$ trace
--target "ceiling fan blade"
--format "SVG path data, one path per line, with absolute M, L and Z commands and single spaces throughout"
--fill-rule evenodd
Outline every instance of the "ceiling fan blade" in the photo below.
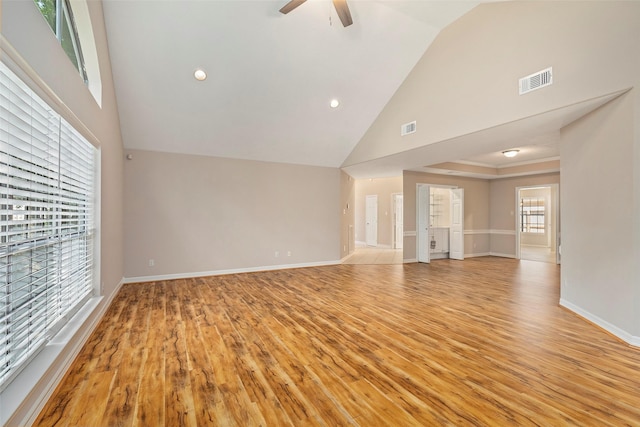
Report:
M 332 0 L 337 13 L 344 27 L 351 25 L 353 23 L 349 8 L 347 4 L 346 0 Z
M 281 13 L 286 14 L 288 13 L 302 4 L 307 0 L 291 0 L 284 6 L 279 10 Z

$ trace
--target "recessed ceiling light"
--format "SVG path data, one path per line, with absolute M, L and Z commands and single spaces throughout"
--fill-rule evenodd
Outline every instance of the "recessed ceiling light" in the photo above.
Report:
M 330 106 L 332 108 L 337 108 L 340 104 L 340 103 L 337 99 L 333 99 L 332 101 L 331 99 Z
M 202 81 L 206 79 L 207 77 L 207 75 L 205 71 L 201 69 L 196 69 L 194 73 L 194 76 L 197 80 Z
M 508 151 L 503 151 L 502 154 L 506 157 L 511 158 L 516 156 L 519 152 L 519 150 L 506 150 Z

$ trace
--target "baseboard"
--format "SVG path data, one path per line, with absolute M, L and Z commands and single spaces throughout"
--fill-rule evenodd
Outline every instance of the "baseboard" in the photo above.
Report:
M 48 400 L 95 329 L 124 282 L 124 277 L 118 284 L 115 290 L 108 298 L 98 297 L 91 299 L 51 341 L 22 373 L 28 378 L 39 378 L 26 394 L 16 395 L 12 392 L 11 399 L 20 402 L 10 408 L 4 407 L 7 400 L 3 395 L 2 404 L 2 410 L 10 410 L 11 415 L 8 419 L 6 425 L 32 425 Z M 30 372 L 29 367 L 36 371 L 38 371 L 38 356 L 51 361 L 44 372 Z M 28 387 L 24 382 L 20 381 L 21 391 Z M 12 390 L 10 385 L 3 393 Z
M 491 256 L 491 254 L 490 252 L 486 252 L 484 253 L 478 253 L 464 254 L 464 258 L 471 258 L 478 257 Z
M 494 252 L 490 252 L 489 255 L 492 256 L 500 257 L 509 258 L 515 259 L 516 258 L 515 254 L 507 254 Z
M 336 260 L 334 261 L 326 261 L 306 263 L 279 265 L 253 267 L 245 268 L 220 270 L 197 272 L 180 273 L 163 275 L 130 277 L 124 279 L 124 284 L 171 280 L 184 279 L 202 277 L 223 275 L 260 272 L 268 271 L 289 269 L 335 265 L 341 264 L 342 260 Z
M 413 259 L 403 259 L 403 263 L 416 263 L 419 261 L 415 258 Z
M 640 336 L 635 336 L 604 320 L 595 315 L 566 300 L 561 298 L 559 304 L 569 310 L 618 338 L 631 345 L 636 347 L 640 347 Z

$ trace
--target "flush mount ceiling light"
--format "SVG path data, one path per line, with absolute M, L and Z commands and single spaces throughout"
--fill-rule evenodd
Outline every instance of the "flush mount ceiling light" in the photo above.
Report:
M 206 79 L 207 77 L 207 75 L 205 71 L 201 69 L 196 69 L 194 73 L 194 76 L 197 80 L 202 81 Z
M 332 101 L 331 99 L 330 106 L 332 108 L 337 108 L 340 104 L 340 103 L 337 99 L 333 99 Z
M 506 157 L 511 158 L 516 156 L 519 152 L 519 150 L 507 150 L 502 152 L 502 154 Z

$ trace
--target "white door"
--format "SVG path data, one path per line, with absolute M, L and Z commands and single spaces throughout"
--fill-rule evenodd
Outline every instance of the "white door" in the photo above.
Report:
M 378 208 L 378 202 L 377 195 L 366 195 L 366 210 L 365 214 L 366 226 L 365 230 L 366 238 L 366 242 L 367 246 L 377 246 Z
M 430 263 L 430 259 L 429 244 L 428 240 L 429 232 L 429 203 L 430 187 L 427 185 L 421 185 L 419 184 L 417 188 L 417 228 L 416 232 L 417 246 L 417 258 L 418 262 Z
M 450 249 L 449 258 L 453 259 L 462 260 L 464 259 L 464 189 L 451 189 L 451 207 L 450 211 L 451 215 L 450 230 L 449 236 L 450 240 L 449 251 Z
M 395 194 L 394 197 L 394 223 L 395 249 L 402 249 L 403 247 L 403 194 Z

